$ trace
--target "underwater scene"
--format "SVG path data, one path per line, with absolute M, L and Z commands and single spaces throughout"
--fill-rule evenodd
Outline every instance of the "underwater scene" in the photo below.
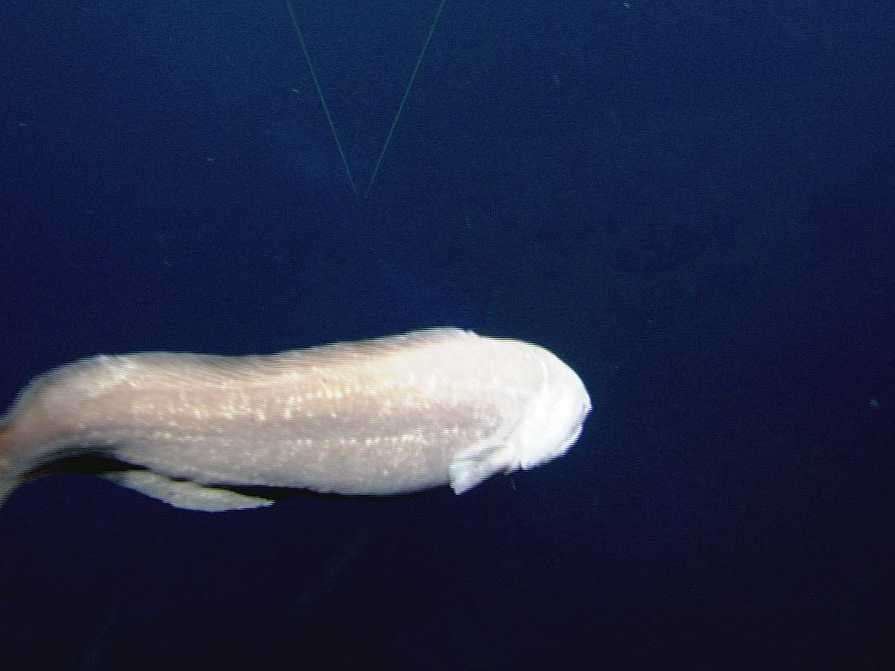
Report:
M 895 439 L 895 3 L 812 0 L 564 0 L 460 0 L 82 1 L 6 0 L 0 7 L 0 329 L 0 660 L 3 670 L 289 669 L 894 669 L 892 608 Z

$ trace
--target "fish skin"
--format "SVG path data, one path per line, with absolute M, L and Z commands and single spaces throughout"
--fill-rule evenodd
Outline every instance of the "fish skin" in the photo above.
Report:
M 460 494 L 496 472 L 533 467 L 563 454 L 577 438 L 591 403 L 579 376 L 550 352 L 536 345 L 515 340 L 482 337 L 470 331 L 442 327 L 354 343 L 339 343 L 277 354 L 238 357 L 162 352 L 95 356 L 49 371 L 26 387 L 0 425 L 0 502 L 30 473 L 60 457 L 81 453 L 102 453 L 135 468 L 107 475 L 108 479 L 179 507 L 204 510 L 226 510 L 269 505 L 268 500 L 231 492 L 226 487 L 253 486 L 292 487 L 344 494 L 397 495 L 449 483 Z

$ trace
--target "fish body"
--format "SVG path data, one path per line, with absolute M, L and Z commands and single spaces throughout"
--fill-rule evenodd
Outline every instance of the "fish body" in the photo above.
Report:
M 80 454 L 100 454 L 126 466 L 100 475 L 177 507 L 204 510 L 227 510 L 268 505 L 271 501 L 227 488 L 256 486 L 291 487 L 343 494 L 397 494 L 447 484 L 461 494 L 496 472 L 531 468 L 563 454 L 576 440 L 592 405 L 580 377 L 548 350 L 522 341 L 483 337 L 470 332 L 447 327 L 352 343 L 339 343 L 277 354 L 235 357 L 163 352 L 96 356 L 55 369 L 26 386 L 0 426 L 0 500 L 30 474 L 58 459 Z

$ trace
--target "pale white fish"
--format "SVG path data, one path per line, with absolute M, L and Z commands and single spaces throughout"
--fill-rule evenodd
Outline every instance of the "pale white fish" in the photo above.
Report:
M 56 369 L 31 381 L 0 423 L 0 503 L 22 482 L 52 470 L 53 462 L 94 454 L 122 464 L 121 469 L 102 468 L 97 474 L 179 508 L 213 511 L 252 508 L 271 504 L 272 500 L 227 488 L 262 486 L 304 488 L 320 492 L 381 495 L 411 492 L 447 483 L 461 494 L 495 473 L 529 469 L 564 454 L 578 437 L 591 406 L 585 387 L 575 372 L 545 348 L 515 340 L 483 337 L 469 331 L 444 327 L 360 342 L 334 344 L 271 355 L 234 357 L 160 352 L 91 357 Z

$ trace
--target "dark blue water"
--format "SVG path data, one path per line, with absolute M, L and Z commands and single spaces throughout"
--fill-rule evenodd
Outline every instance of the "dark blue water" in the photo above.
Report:
M 471 669 L 580 668 L 892 668 L 892 477 L 895 472 L 895 87 L 895 7 L 889 3 L 764 0 L 758 2 L 448 1 L 368 199 L 354 196 L 283 3 L 6 0 L 0 8 L 0 242 L 0 405 L 6 405 L 34 374 L 96 352 L 172 350 L 232 353 L 265 352 L 446 324 L 543 343 L 571 364 L 587 383 L 596 409 L 568 456 L 535 471 L 493 479 L 459 498 L 446 489 L 385 500 L 298 495 L 263 511 L 211 515 L 181 511 L 87 476 L 57 476 L 22 487 L 0 512 L 0 656 L 4 669 L 314 668 Z M 438 3 L 295 1 L 295 8 L 354 179 L 365 190 Z

